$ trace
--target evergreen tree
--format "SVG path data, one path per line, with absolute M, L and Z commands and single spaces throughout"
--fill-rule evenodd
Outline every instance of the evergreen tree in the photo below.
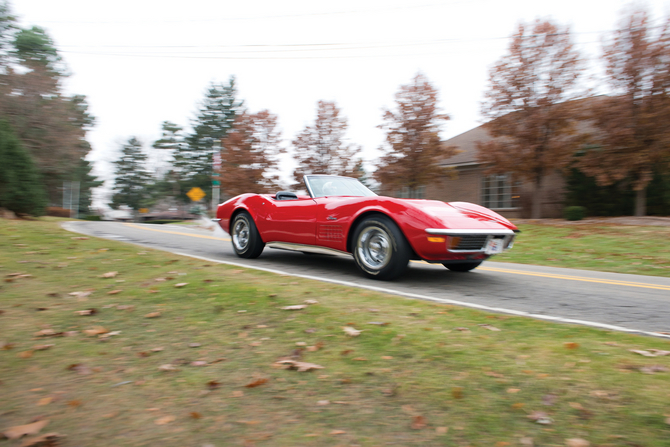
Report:
M 92 198 L 92 189 L 101 186 L 104 182 L 91 174 L 93 167 L 88 160 L 82 158 L 79 162 L 73 173 L 73 180 L 79 182 L 79 203 L 78 208 L 80 213 L 86 214 L 91 212 Z
M 20 141 L 9 124 L 4 120 L 0 120 L 0 207 L 10 210 L 19 215 L 24 214 L 38 216 L 43 214 L 46 203 L 46 195 L 36 167 L 30 156 L 23 148 Z
M 157 179 L 153 189 L 156 194 L 161 194 L 164 196 L 173 196 L 176 201 L 183 203 L 188 203 L 190 199 L 186 195 L 185 177 L 181 169 L 175 166 L 177 158 L 182 156 L 187 150 L 187 147 L 182 127 L 169 121 L 162 122 L 162 129 L 161 138 L 155 141 L 152 146 L 155 149 L 167 152 L 172 159 L 172 168 L 163 176 Z
M 232 126 L 237 114 L 242 111 L 242 102 L 236 100 L 235 78 L 231 76 L 228 85 L 212 83 L 201 106 L 196 119 L 192 121 L 193 131 L 186 138 L 186 146 L 180 146 L 175 154 L 175 165 L 188 189 L 198 186 L 205 191 L 210 191 L 213 171 L 212 166 L 212 156 L 214 152 L 220 150 L 222 140 Z
M 125 204 L 137 212 L 142 207 L 146 205 L 147 197 L 147 187 L 151 182 L 151 176 L 144 166 L 147 157 L 142 148 L 141 142 L 136 137 L 131 137 L 123 147 L 121 157 L 114 162 L 116 166 L 115 174 L 114 191 L 111 204 L 112 208 L 116 209 L 121 205 Z

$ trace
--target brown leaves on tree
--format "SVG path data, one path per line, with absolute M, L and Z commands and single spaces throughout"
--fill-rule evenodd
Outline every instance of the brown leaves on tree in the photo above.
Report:
M 566 101 L 574 98 L 574 86 L 581 71 L 580 56 L 573 47 L 569 29 L 560 27 L 548 21 L 536 21 L 533 27 L 520 24 L 509 45 L 508 53 L 499 60 L 489 72 L 489 84 L 481 110 L 482 115 L 490 121 L 484 126 L 491 138 L 477 143 L 478 161 L 490 167 L 488 173 L 503 174 L 511 173 L 516 179 L 525 179 L 536 185 L 533 200 L 532 218 L 541 218 L 539 189 L 545 177 L 556 169 L 566 166 L 581 143 L 573 131 L 579 118 L 570 107 L 565 105 Z
M 382 183 L 384 189 L 390 191 L 404 187 L 409 188 L 411 192 L 445 175 L 445 171 L 439 162 L 456 154 L 454 147 L 446 147 L 441 140 L 439 134 L 442 125 L 450 119 L 448 115 L 441 113 L 438 107 L 438 91 L 423 74 L 417 74 L 409 85 L 402 85 L 395 96 L 396 110 L 384 110 L 384 124 L 378 126 L 386 132 L 385 144 L 382 148 L 386 153 L 379 161 L 379 166 L 374 176 Z
M 220 179 L 222 188 L 228 195 L 233 196 L 248 192 L 263 193 L 275 193 L 279 187 L 279 156 L 286 151 L 281 146 L 281 135 L 277 127 L 277 116 L 266 110 L 253 114 L 244 112 L 237 115 L 232 127 L 221 142 L 222 147 L 221 156 L 221 175 Z
M 317 114 L 314 124 L 306 126 L 296 137 L 292 142 L 293 150 L 293 157 L 298 166 L 293 173 L 293 177 L 296 184 L 302 184 L 303 176 L 307 174 L 322 174 L 341 175 L 357 177 L 356 170 L 361 150 L 360 146 L 348 143 L 345 135 L 348 127 L 346 118 L 342 116 L 340 110 L 334 102 L 324 101 L 318 101 Z

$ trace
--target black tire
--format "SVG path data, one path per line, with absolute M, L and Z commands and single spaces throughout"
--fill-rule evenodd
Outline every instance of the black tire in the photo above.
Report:
M 255 224 L 250 215 L 246 212 L 241 212 L 234 217 L 230 232 L 233 249 L 238 257 L 250 259 L 257 258 L 263 251 L 265 244 L 262 240 Z
M 451 263 L 447 263 L 443 264 L 446 268 L 452 271 L 457 272 L 468 272 L 474 269 L 480 265 L 484 261 L 477 261 L 475 262 Z
M 406 270 L 411 254 L 411 249 L 403 234 L 392 220 L 384 216 L 373 216 L 365 219 L 356 227 L 353 237 L 353 245 L 352 250 L 357 267 L 368 277 L 381 280 L 390 280 L 398 277 Z

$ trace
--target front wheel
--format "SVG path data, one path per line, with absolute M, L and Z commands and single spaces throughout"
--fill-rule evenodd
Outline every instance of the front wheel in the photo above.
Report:
M 450 270 L 456 272 L 467 272 L 472 270 L 479 266 L 483 261 L 479 261 L 475 262 L 452 263 L 444 263 L 443 265 Z
M 235 216 L 230 231 L 233 248 L 238 257 L 250 259 L 257 258 L 263 251 L 265 244 L 262 240 L 254 222 L 250 215 L 246 212 L 241 212 Z
M 403 234 L 393 221 L 384 216 L 367 217 L 356 228 L 353 240 L 353 254 L 357 267 L 367 276 L 374 279 L 387 280 L 394 279 L 404 272 L 410 259 L 411 249 Z

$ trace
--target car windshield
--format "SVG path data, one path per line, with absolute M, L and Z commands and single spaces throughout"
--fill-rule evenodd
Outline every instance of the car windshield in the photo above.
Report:
M 304 179 L 307 189 L 312 198 L 339 196 L 352 196 L 357 197 L 376 196 L 376 194 L 370 190 L 356 179 L 346 177 L 319 175 L 306 175 Z

